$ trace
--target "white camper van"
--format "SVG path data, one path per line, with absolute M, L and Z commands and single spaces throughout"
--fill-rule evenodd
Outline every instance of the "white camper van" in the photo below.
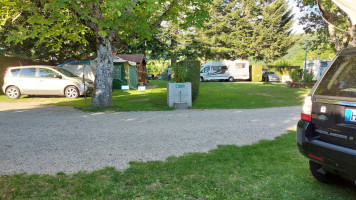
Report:
M 249 62 L 247 61 L 240 60 L 236 60 L 234 61 L 216 61 L 207 63 L 203 65 L 202 66 L 200 74 L 200 80 L 201 82 L 205 81 L 214 80 L 227 80 L 231 82 L 232 82 L 236 79 L 244 80 L 248 80 L 250 78 L 249 69 Z

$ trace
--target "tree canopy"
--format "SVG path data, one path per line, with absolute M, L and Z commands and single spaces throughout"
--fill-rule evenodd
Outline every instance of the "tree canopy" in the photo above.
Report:
M 327 44 L 331 40 L 332 43 L 336 51 L 340 50 L 347 47 L 356 47 L 356 27 L 352 25 L 350 20 L 345 12 L 344 12 L 336 5 L 330 0 L 319 0 L 319 6 L 316 0 L 297 0 L 298 6 L 302 11 L 308 11 L 305 16 L 301 20 L 301 24 L 306 25 L 305 29 L 306 33 L 315 33 L 318 35 L 318 39 L 311 42 L 312 46 L 318 46 L 321 44 Z
M 193 37 L 196 40 L 203 46 L 201 54 L 208 59 L 235 59 L 240 58 L 244 59 L 251 58 L 268 61 L 276 60 L 286 54 L 288 49 L 296 42 L 291 33 L 291 29 L 293 22 L 293 15 L 285 0 L 265 1 L 267 0 L 214 0 L 209 7 L 209 11 L 211 18 L 205 21 L 205 28 L 202 30 L 197 30 Z

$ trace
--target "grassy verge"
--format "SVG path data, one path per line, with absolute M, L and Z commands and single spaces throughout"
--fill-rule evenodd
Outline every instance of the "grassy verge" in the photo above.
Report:
M 90 173 L 81 172 L 70 175 L 59 173 L 55 176 L 43 175 L 31 175 L 21 174 L 0 176 L 0 199 L 25 199 L 29 198 L 42 199 L 354 199 L 356 194 L 352 183 L 346 181 L 335 185 L 322 184 L 314 179 L 308 169 L 307 159 L 298 152 L 295 142 L 295 132 L 291 132 L 271 141 L 263 141 L 257 144 L 240 147 L 231 145 L 221 146 L 207 153 L 194 153 L 179 157 L 171 157 L 164 162 L 160 161 L 142 162 L 132 162 L 131 167 L 122 172 L 112 168 L 108 168 Z
M 270 84 L 257 84 L 247 83 L 241 84 L 237 83 L 211 82 L 203 82 L 200 86 L 200 91 L 198 99 L 193 104 L 193 109 L 236 109 L 253 108 L 274 107 L 300 105 L 302 102 L 305 95 L 307 95 L 310 89 L 296 88 L 288 88 L 284 85 Z M 113 106 L 104 109 L 96 108 L 90 107 L 91 99 L 89 96 L 87 99 L 87 106 L 85 106 L 84 98 L 80 98 L 73 100 L 62 97 L 49 97 L 45 98 L 41 97 L 30 97 L 24 96 L 17 100 L 8 99 L 5 95 L 0 95 L 0 102 L 11 102 L 15 103 L 20 102 L 39 102 L 43 104 L 47 104 L 67 106 L 71 106 L 75 108 L 90 111 L 102 111 L 106 110 L 119 111 L 131 111 L 166 110 L 173 110 L 167 106 L 167 100 L 166 81 L 151 81 L 150 85 L 157 85 L 157 87 L 153 89 L 149 89 L 145 91 L 132 90 L 128 91 L 116 90 L 113 91 Z

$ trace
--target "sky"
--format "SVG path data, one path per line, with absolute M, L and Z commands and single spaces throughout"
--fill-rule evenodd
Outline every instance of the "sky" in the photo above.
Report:
M 304 14 L 304 13 L 300 11 L 300 10 L 296 5 L 296 1 L 294 0 L 289 0 L 289 4 L 292 9 L 294 14 L 295 14 L 295 22 L 292 28 L 294 33 L 304 33 L 303 27 L 302 25 L 298 25 L 299 20 L 297 19 L 303 16 Z

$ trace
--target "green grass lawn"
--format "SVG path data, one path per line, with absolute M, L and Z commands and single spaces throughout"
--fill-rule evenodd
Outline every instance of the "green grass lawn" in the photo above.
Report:
M 204 82 L 200 84 L 199 97 L 193 104 L 193 108 L 202 109 L 225 109 L 248 108 L 280 107 L 285 106 L 301 105 L 305 96 L 309 93 L 310 89 L 298 88 L 289 88 L 282 84 L 264 84 L 242 83 L 216 82 Z
M 221 146 L 207 153 L 193 153 L 178 157 L 170 157 L 166 161 L 132 162 L 130 167 L 124 171 L 119 171 L 109 167 L 92 173 L 81 172 L 69 175 L 60 172 L 56 176 L 44 175 L 30 175 L 22 174 L 0 176 L 0 199 L 25 199 L 29 198 L 40 199 L 324 199 L 355 199 L 356 192 L 352 182 L 342 181 L 334 185 L 327 185 L 319 182 L 313 178 L 308 168 L 308 160 L 300 154 L 296 146 L 295 131 L 279 137 L 273 141 L 263 141 L 253 145 L 239 147 L 232 145 Z
M 242 83 L 214 82 L 203 82 L 200 86 L 200 92 L 197 100 L 193 104 L 193 109 L 236 109 L 253 108 L 274 107 L 300 105 L 305 97 L 311 89 L 295 88 L 288 88 L 284 85 L 276 84 L 264 84 Z M 119 111 L 133 111 L 164 110 L 173 110 L 167 106 L 167 94 L 165 81 L 151 81 L 150 85 L 158 85 L 153 89 L 149 89 L 145 91 L 132 90 L 128 91 L 116 90 L 113 91 L 113 106 L 103 109 L 90 107 L 91 97 L 87 97 L 87 106 L 85 106 L 85 101 L 83 97 L 73 100 L 63 97 L 28 97 L 24 95 L 20 99 L 14 100 L 9 99 L 4 95 L 0 95 L 0 102 L 40 102 L 44 104 L 68 106 L 88 111 L 102 111 L 106 110 Z

